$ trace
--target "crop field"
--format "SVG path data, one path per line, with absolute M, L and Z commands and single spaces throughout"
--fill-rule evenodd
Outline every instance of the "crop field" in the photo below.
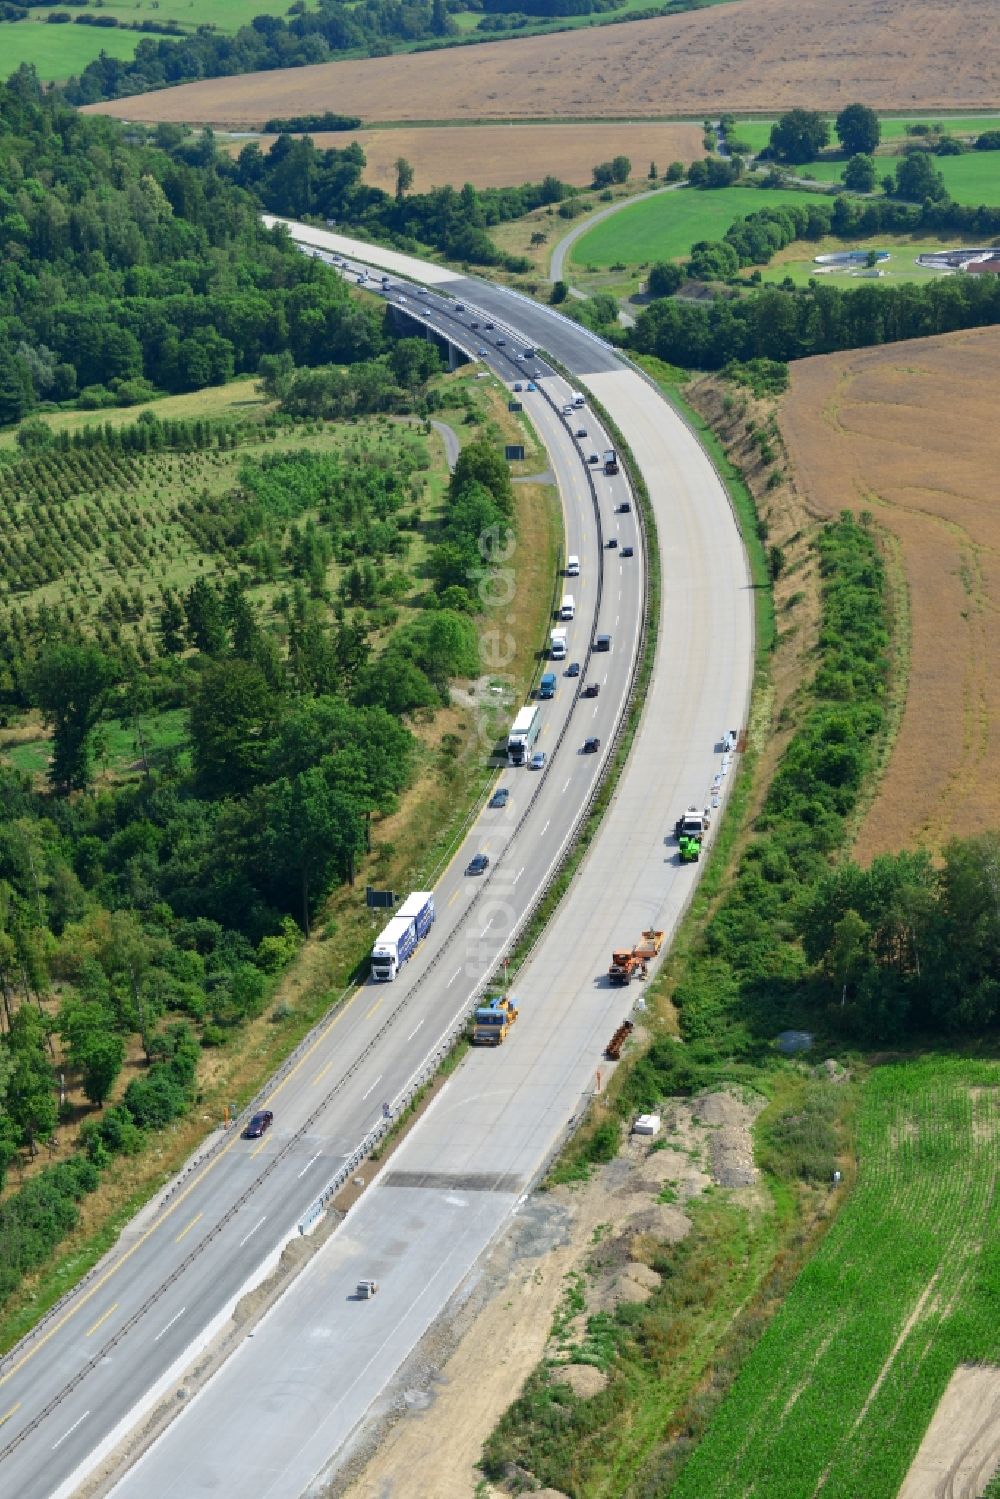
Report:
M 598 224 L 571 247 L 571 263 L 577 267 L 607 267 L 618 263 L 635 264 L 686 257 L 693 243 L 703 239 L 719 239 L 733 221 L 756 210 L 777 204 L 802 202 L 802 193 L 793 189 L 754 189 L 733 187 L 708 192 L 686 188 L 655 193 Z
M 514 40 L 442 51 L 327 64 L 201 82 L 92 108 L 128 118 L 252 126 L 271 115 L 292 115 L 334 107 L 368 121 L 450 121 L 487 119 L 704 118 L 708 113 L 782 110 L 809 101 L 815 107 L 834 110 L 856 100 L 889 110 L 996 108 L 996 79 L 1000 72 L 1000 41 L 993 0 L 964 0 L 961 26 L 955 26 L 953 9 L 937 0 L 845 0 L 833 7 L 824 0 L 736 0 L 724 10 L 724 25 L 716 8 L 609 27 L 589 27 L 523 42 Z
M 902 644 L 908 669 L 908 687 L 900 732 L 875 801 L 861 829 L 855 851 L 863 859 L 921 842 L 932 847 L 1000 823 L 1000 783 L 988 770 L 1000 727 L 1000 647 L 995 622 L 1000 604 L 1000 513 L 995 502 L 1000 440 L 994 416 L 994 392 L 1000 377 L 1000 328 L 987 328 L 793 362 L 790 389 L 782 404 L 781 425 L 799 485 L 817 511 L 833 516 L 846 507 L 871 511 L 897 540 L 899 565 L 909 595 L 909 626 Z
M 644 177 L 652 160 L 661 172 L 675 159 L 687 163 L 704 156 L 701 127 L 689 123 L 662 124 L 642 122 L 625 124 L 500 125 L 393 128 L 351 132 L 313 133 L 317 146 L 341 148 L 357 139 L 367 156 L 366 183 L 391 191 L 395 188 L 395 162 L 401 155 L 414 167 L 417 192 L 449 184 L 462 185 L 470 181 L 476 188 L 509 186 L 541 179 L 549 173 L 573 185 L 588 186 L 594 165 L 621 153 L 631 158 L 634 176 Z M 236 155 L 246 141 L 233 142 L 229 149 Z M 259 143 L 265 150 L 275 138 L 264 136 Z
M 894 1499 L 952 1374 L 961 1363 L 1000 1359 L 1000 1202 L 994 1189 L 1000 1162 L 1000 1064 L 930 1057 L 919 1062 L 887 1065 L 873 1074 L 862 1089 L 858 1180 L 824 1240 L 757 1346 L 671 1492 L 678 1499 L 813 1499 Z M 970 1412 L 964 1437 L 970 1448 L 979 1432 Z
M 43 82 L 60 81 L 78 73 L 103 51 L 115 58 L 125 59 L 133 56 L 143 33 L 116 29 L 106 29 L 87 26 L 45 24 L 42 19 L 0 24 L 0 42 L 5 76 L 24 63 L 33 64 Z

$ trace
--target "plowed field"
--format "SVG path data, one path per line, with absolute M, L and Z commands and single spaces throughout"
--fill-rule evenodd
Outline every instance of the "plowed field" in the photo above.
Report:
M 863 859 L 918 842 L 934 848 L 953 834 L 966 835 L 1000 823 L 1000 786 L 991 759 L 1000 729 L 1000 501 L 996 478 L 1000 465 L 1000 434 L 995 417 L 995 392 L 1000 376 L 1000 329 L 990 328 L 794 362 L 790 391 L 783 404 L 781 424 L 801 489 L 821 514 L 867 509 L 898 538 L 910 596 L 911 630 L 908 691 L 899 735 L 885 778 L 857 843 Z
M 581 186 L 590 184 L 593 165 L 621 153 L 630 157 L 636 176 L 644 176 L 652 160 L 661 172 L 675 159 L 688 163 L 704 155 L 701 125 L 639 123 L 635 124 L 517 125 L 460 126 L 388 129 L 347 133 L 313 133 L 317 146 L 340 148 L 357 139 L 367 156 L 366 182 L 390 191 L 395 187 L 395 161 L 402 155 L 415 169 L 415 190 L 469 182 L 478 188 L 511 186 L 551 174 L 568 183 Z M 264 136 L 259 142 L 265 151 L 275 138 Z M 230 148 L 238 153 L 242 141 Z
M 258 125 L 268 117 L 332 109 L 370 121 L 550 118 L 703 116 L 721 111 L 773 111 L 797 105 L 833 109 L 858 100 L 883 110 L 994 107 L 1000 102 L 1000 35 L 993 0 L 883 0 L 736 0 L 731 4 L 676 16 L 434 52 L 326 64 L 202 82 L 90 108 L 132 119 Z

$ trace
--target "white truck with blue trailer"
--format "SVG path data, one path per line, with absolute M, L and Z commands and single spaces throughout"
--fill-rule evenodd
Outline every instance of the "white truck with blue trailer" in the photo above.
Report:
M 372 949 L 370 964 L 372 977 L 379 982 L 393 981 L 399 970 L 416 949 L 418 943 L 428 932 L 435 919 L 433 892 L 413 892 L 404 902 L 399 911 L 381 932 Z

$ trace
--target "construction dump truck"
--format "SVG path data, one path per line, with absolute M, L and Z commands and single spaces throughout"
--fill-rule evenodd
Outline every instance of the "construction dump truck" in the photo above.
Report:
M 511 1026 L 517 1021 L 519 1011 L 511 998 L 507 996 L 499 996 L 476 1008 L 474 1013 L 472 1036 L 472 1043 L 497 1046 L 503 1043 Z
M 619 950 L 614 952 L 608 972 L 609 981 L 614 986 L 622 986 L 628 984 L 634 977 L 645 977 L 648 963 L 658 955 L 664 940 L 664 931 L 650 929 L 643 932 L 640 941 L 630 950 Z

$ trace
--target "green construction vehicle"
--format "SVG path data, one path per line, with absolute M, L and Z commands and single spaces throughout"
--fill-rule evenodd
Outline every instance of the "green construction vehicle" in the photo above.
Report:
M 701 848 L 701 840 L 693 836 L 682 834 L 679 839 L 679 857 L 681 863 L 697 862 L 700 858 Z

